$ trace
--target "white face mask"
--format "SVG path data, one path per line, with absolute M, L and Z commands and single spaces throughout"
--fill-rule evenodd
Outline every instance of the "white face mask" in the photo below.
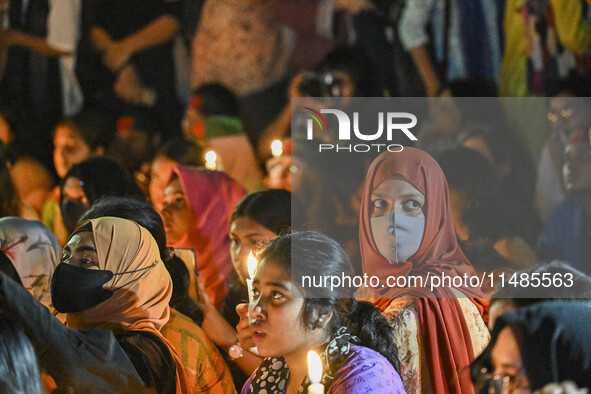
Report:
M 417 252 L 421 244 L 424 233 L 425 225 L 425 217 L 413 217 L 391 212 L 393 213 L 370 219 L 372 234 L 376 245 L 380 254 L 386 258 L 391 264 L 395 264 L 405 262 Z

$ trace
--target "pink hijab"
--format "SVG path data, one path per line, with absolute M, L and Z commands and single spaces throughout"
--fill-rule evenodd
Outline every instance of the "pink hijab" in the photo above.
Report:
M 228 234 L 232 212 L 236 204 L 245 196 L 246 192 L 242 186 L 223 172 L 212 171 L 201 168 L 179 166 L 174 168 L 171 177 L 178 176 L 194 218 L 191 229 L 178 242 L 168 245 L 173 247 L 193 249 L 196 254 L 197 268 L 212 301 L 217 308 L 221 307 L 224 298 L 229 288 L 230 275 L 233 269 L 230 254 L 230 240 Z

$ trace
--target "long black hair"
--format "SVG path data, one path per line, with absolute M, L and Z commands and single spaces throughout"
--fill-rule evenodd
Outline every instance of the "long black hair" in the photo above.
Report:
M 262 190 L 251 193 L 244 197 L 236 206 L 231 217 L 231 222 L 241 217 L 248 217 L 272 232 L 278 235 L 291 232 L 292 228 L 298 229 L 305 220 L 300 217 L 296 223 L 292 222 L 292 207 L 294 212 L 303 213 L 304 211 L 298 198 L 286 190 L 276 189 L 269 189 L 267 190 Z
M 1 392 L 6 392 L 22 394 L 40 394 L 44 392 L 42 387 L 40 370 L 33 346 L 20 325 L 10 314 L 0 309 L 0 386 Z
M 397 350 L 392 337 L 392 328 L 386 319 L 372 304 L 352 298 L 356 287 L 350 286 L 331 287 L 327 286 L 317 286 L 304 287 L 303 277 L 354 277 L 354 271 L 349 257 L 341 245 L 328 236 L 312 231 L 304 231 L 284 235 L 276 238 L 269 243 L 260 256 L 261 262 L 268 261 L 278 265 L 291 275 L 291 281 L 306 295 L 302 317 L 304 326 L 316 329 L 319 315 L 326 314 L 332 315 L 327 327 L 329 334 L 334 335 L 340 327 L 347 326 L 350 332 L 361 340 L 361 344 L 382 354 L 399 373 L 400 367 Z

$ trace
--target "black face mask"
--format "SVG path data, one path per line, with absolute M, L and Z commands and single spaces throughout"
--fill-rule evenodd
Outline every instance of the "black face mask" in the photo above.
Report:
M 62 201 L 60 207 L 64 225 L 69 234 L 75 230 L 77 222 L 88 209 L 89 207 L 85 204 L 79 201 L 73 200 L 67 198 Z
M 73 313 L 83 311 L 95 306 L 108 299 L 113 295 L 113 291 L 103 288 L 104 284 L 113 278 L 113 272 L 106 270 L 96 270 L 83 268 L 64 263 L 59 263 L 53 274 L 51 282 L 51 296 L 53 305 L 55 309 L 62 313 Z
M 141 279 L 148 271 L 159 263 L 158 259 L 149 266 L 135 270 L 117 273 L 107 270 L 99 270 L 82 268 L 65 263 L 59 263 L 53 274 L 51 282 L 51 295 L 53 305 L 58 312 L 65 313 L 74 313 L 83 311 L 91 308 L 105 301 L 111 297 L 115 291 Z M 105 289 L 102 287 L 115 276 L 135 273 L 144 271 L 141 275 L 134 279 L 113 290 Z

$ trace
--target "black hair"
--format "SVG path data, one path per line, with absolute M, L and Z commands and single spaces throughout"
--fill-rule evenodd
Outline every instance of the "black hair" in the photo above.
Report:
M 455 97 L 498 97 L 498 92 L 495 83 L 489 80 L 479 77 L 472 76 L 472 77 L 454 79 L 446 84 L 441 90 L 449 89 L 450 93 Z
M 286 234 L 276 238 L 269 243 L 260 256 L 261 263 L 268 261 L 278 265 L 291 275 L 292 283 L 303 291 L 305 298 L 302 320 L 307 327 L 315 328 L 318 322 L 318 316 L 322 314 L 332 314 L 327 328 L 332 337 L 340 327 L 347 326 L 351 334 L 357 336 L 361 341 L 361 345 L 368 347 L 382 354 L 399 373 L 400 364 L 396 347 L 391 337 L 391 328 L 388 322 L 373 305 L 364 301 L 358 301 L 352 296 L 356 288 L 347 286 L 333 287 L 303 287 L 303 277 L 320 277 L 331 276 L 340 277 L 344 275 L 353 276 L 354 272 L 350 259 L 341 245 L 328 236 L 312 231 L 305 231 Z
M 514 226 L 511 225 L 511 217 L 505 214 L 501 193 L 502 188 L 491 164 L 482 154 L 475 150 L 463 147 L 458 147 L 444 151 L 438 155 L 437 160 L 445 174 L 449 187 L 454 189 L 463 194 L 467 199 L 468 205 L 461 218 L 470 230 L 470 238 L 476 239 L 481 238 L 487 238 L 494 240 L 507 236 L 515 236 Z
M 567 77 L 552 81 L 549 86 L 546 92 L 546 96 L 551 97 L 566 93 L 575 97 L 591 97 L 591 77 L 576 72 L 572 72 Z
M 298 228 L 292 224 L 292 205 L 294 212 L 303 213 L 304 211 L 298 198 L 286 190 L 278 189 L 269 189 L 254 192 L 247 195 L 237 204 L 232 214 L 230 222 L 245 216 L 250 218 L 267 229 L 278 235 L 291 232 L 292 228 Z
M 106 150 L 114 136 L 114 126 L 104 114 L 95 110 L 85 110 L 77 114 L 64 120 L 57 125 L 67 127 L 79 134 L 92 151 L 100 147 L 104 147 Z
M 115 160 L 105 157 L 98 156 L 88 158 L 81 162 L 72 166 L 63 179 L 60 190 L 60 204 L 63 199 L 63 188 L 67 178 L 74 177 L 81 180 L 84 193 L 90 204 L 93 204 L 99 197 L 110 195 L 133 197 L 140 199 L 144 199 L 143 194 L 135 182 Z
M 437 160 L 445 174 L 449 187 L 454 189 L 463 194 L 467 199 L 468 205 L 462 216 L 463 221 L 469 229 L 471 239 L 479 239 L 483 238 L 495 241 L 501 238 L 518 236 L 531 243 L 535 242 L 537 235 L 537 226 L 522 212 L 520 204 L 514 203 L 509 203 L 506 190 L 488 160 L 476 150 L 464 147 L 456 147 L 442 152 L 437 156 Z
M 131 198 L 115 196 L 105 196 L 96 201 L 92 206 L 78 221 L 79 224 L 88 219 L 94 219 L 108 216 L 117 217 L 134 221 L 143 227 L 147 229 L 156 241 L 162 260 L 168 258 L 169 254 L 166 244 L 166 234 L 163 225 L 162 219 L 149 203 Z
M 227 88 L 219 84 L 204 84 L 193 91 L 193 95 L 199 96 L 202 100 L 201 105 L 198 110 L 201 114 L 208 116 L 217 115 L 221 115 L 233 117 L 237 117 L 239 114 L 239 103 L 235 94 Z
M 6 392 L 22 394 L 40 394 L 44 392 L 42 385 L 40 370 L 33 346 L 26 335 L 24 330 L 15 318 L 6 311 L 0 309 L 0 377 L 1 387 L 7 390 L 1 392 Z
M 199 145 L 181 138 L 176 138 L 169 140 L 160 147 L 156 152 L 154 156 L 154 159 L 161 157 L 165 157 L 176 162 L 180 165 L 186 166 L 201 167 L 205 165 L 203 151 Z
M 161 258 L 170 274 L 173 282 L 173 293 L 169 305 L 176 309 L 181 313 L 187 316 L 200 325 L 203 320 L 203 313 L 195 302 L 189 297 L 188 292 L 190 281 L 190 275 L 183 261 L 175 256 L 171 256 L 170 252 L 166 245 L 166 235 L 161 217 L 149 203 L 130 198 L 108 196 L 100 199 L 80 218 L 79 223 L 89 219 L 110 216 L 131 220 L 148 230 L 155 240 L 158 246 Z
M 174 308 L 186 316 L 190 317 L 193 321 L 199 325 L 202 324 L 204 317 L 203 313 L 198 305 L 189 297 L 190 275 L 186 265 L 178 256 L 172 255 L 169 259 L 165 260 L 165 265 L 172 279 L 173 285 L 173 292 L 169 304 Z
M 325 55 L 316 68 L 316 71 L 325 72 L 336 70 L 345 72 L 351 77 L 354 84 L 354 97 L 379 97 L 383 96 L 383 92 L 380 88 L 376 79 L 375 66 L 371 58 L 363 48 L 359 46 L 344 46 L 337 46 Z
M 0 250 L 0 271 L 23 287 L 21 279 L 16 269 L 11 261 L 8 257 L 4 252 L 5 251 Z
M 527 287 L 515 286 L 508 282 L 504 287 L 499 288 L 492 297 L 490 301 L 491 306 L 497 302 L 506 299 L 510 301 L 516 309 L 547 301 L 554 300 L 565 300 L 585 302 L 591 300 L 591 277 L 576 269 L 565 262 L 559 261 L 553 261 L 546 263 L 537 265 L 533 267 L 516 272 L 518 278 L 523 274 L 529 278 L 533 278 L 532 274 L 536 273 L 540 274 L 539 278 L 542 279 L 543 274 L 549 273 L 552 280 L 559 276 L 564 280 L 566 274 L 572 275 L 573 286 L 568 287 L 563 284 L 557 286 L 553 280 L 549 287 Z

